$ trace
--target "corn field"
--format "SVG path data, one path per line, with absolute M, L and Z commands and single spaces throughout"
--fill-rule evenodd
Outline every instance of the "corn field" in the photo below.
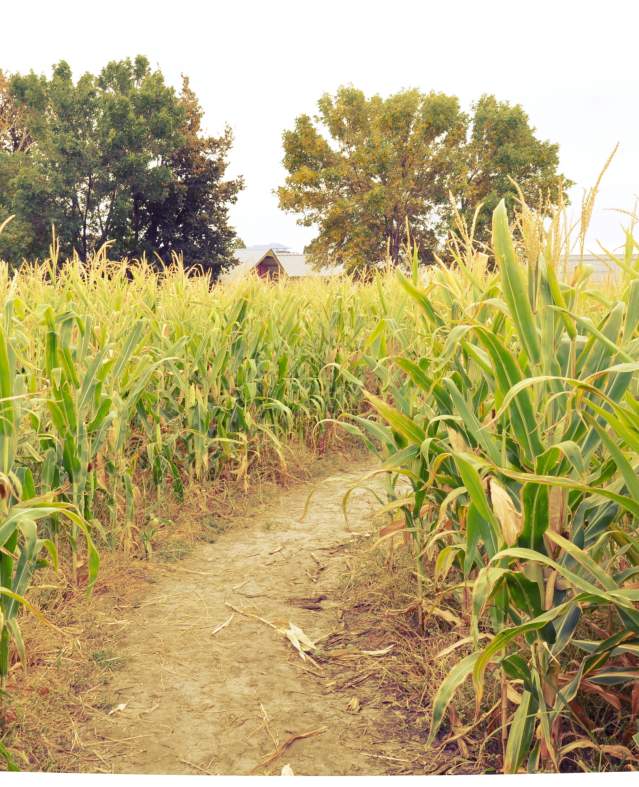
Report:
M 424 618 L 435 607 L 460 623 L 460 637 L 453 650 L 461 655 L 433 698 L 429 744 L 441 743 L 447 711 L 461 685 L 470 679 L 476 699 L 475 719 L 451 731 L 462 736 L 490 711 L 498 717 L 505 772 L 603 768 L 636 761 L 639 745 L 639 536 L 636 529 L 639 512 L 639 415 L 637 377 L 639 366 L 639 285 L 638 244 L 628 231 L 623 254 L 609 259 L 622 273 L 605 288 L 589 287 L 587 270 L 564 270 L 571 237 L 560 212 L 546 222 L 523 204 L 516 227 L 510 228 L 503 202 L 493 215 L 494 269 L 472 243 L 472 228 L 462 227 L 451 249 L 452 265 L 436 269 L 423 283 L 414 265 L 412 278 L 399 274 L 401 287 L 422 312 L 413 347 L 423 350 L 391 361 L 405 375 L 401 398 L 366 395 L 381 418 L 373 424 L 357 417 L 356 428 L 379 449 L 392 493 L 385 511 L 394 521 L 382 531 L 386 539 L 401 531 L 410 534 L 415 565 L 416 589 Z M 490 685 L 497 700 L 490 710 L 483 701 Z
M 397 302 L 379 286 L 357 285 L 344 281 L 266 285 L 255 278 L 227 288 L 211 287 L 207 277 L 188 275 L 178 264 L 160 276 L 144 263 L 125 268 L 100 254 L 87 266 L 74 259 L 62 265 L 53 246 L 49 260 L 16 271 L 1 265 L 2 318 L 0 324 L 0 503 L 3 515 L 0 525 L 0 680 L 7 681 L 11 648 L 26 663 L 18 619 L 19 608 L 39 614 L 29 602 L 29 588 L 34 572 L 45 564 L 64 572 L 70 582 L 94 584 L 102 548 L 128 548 L 141 537 L 136 521 L 139 503 L 151 491 L 181 500 L 188 484 L 229 476 L 246 485 L 252 469 L 264 461 L 286 464 L 286 446 L 293 438 L 319 444 L 330 428 L 323 422 L 362 409 L 364 379 L 376 391 L 388 386 L 388 374 L 377 362 L 387 352 L 384 324 L 396 342 L 409 341 L 414 309 L 396 290 Z
M 489 685 L 497 686 L 504 772 L 559 770 L 567 759 L 582 764 L 635 759 L 637 754 L 639 701 L 639 479 L 639 408 L 636 397 L 639 362 L 639 266 L 632 232 L 627 235 L 624 254 L 613 260 L 622 276 L 608 287 L 591 287 L 585 269 L 569 273 L 563 269 L 570 241 L 560 212 L 545 221 L 523 203 L 515 226 L 510 227 L 503 204 L 493 214 L 493 250 L 477 250 L 470 229 L 460 225 L 447 262 L 421 272 L 414 252 L 404 272 L 381 273 L 366 284 L 347 280 L 265 283 L 251 278 L 230 287 L 215 286 L 177 265 L 159 275 L 143 262 L 123 267 L 100 253 L 88 264 L 60 262 L 53 246 L 48 260 L 14 271 L 0 266 L 0 506 L 0 680 L 6 681 L 13 652 L 25 664 L 18 611 L 41 614 L 28 600 L 33 573 L 46 564 L 91 587 L 99 568 L 98 549 L 128 547 L 140 537 L 136 523 L 141 483 L 181 500 L 187 486 L 230 474 L 247 484 L 251 469 L 268 457 L 285 465 L 287 444 L 294 438 L 314 442 L 337 423 L 382 457 L 379 472 L 387 476 L 388 500 L 381 512 L 393 521 L 384 539 L 402 531 L 409 534 L 422 626 L 434 603 L 460 620 L 459 660 L 433 698 L 429 744 L 440 744 L 448 709 L 463 682 L 471 679 L 476 697 L 476 719 L 484 714 Z M 598 725 L 602 707 L 611 711 L 611 733 Z

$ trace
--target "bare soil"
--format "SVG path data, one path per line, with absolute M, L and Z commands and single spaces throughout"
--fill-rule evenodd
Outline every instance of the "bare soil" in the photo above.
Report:
M 275 774 L 288 764 L 295 774 L 385 774 L 401 756 L 397 746 L 381 732 L 392 723 L 384 706 L 358 698 L 358 685 L 375 672 L 379 656 L 365 653 L 350 637 L 339 600 L 353 547 L 371 531 L 371 517 L 378 504 L 370 493 L 357 489 L 349 499 L 347 524 L 342 513 L 342 497 L 369 467 L 360 463 L 332 478 L 280 491 L 271 502 L 252 511 L 211 543 L 198 545 L 186 559 L 162 565 L 150 590 L 119 614 L 125 633 L 120 639 L 108 688 L 113 706 L 89 717 L 78 730 L 78 741 L 95 741 L 102 769 L 120 773 Z M 293 623 L 317 645 L 312 658 L 303 657 L 285 633 Z M 381 630 L 376 650 L 385 650 L 384 634 Z M 303 519 L 308 496 L 315 489 Z

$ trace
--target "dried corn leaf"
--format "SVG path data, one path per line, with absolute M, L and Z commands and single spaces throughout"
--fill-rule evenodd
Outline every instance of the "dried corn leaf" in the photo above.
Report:
M 523 520 L 521 514 L 516 511 L 513 501 L 508 492 L 492 477 L 489 481 L 489 487 L 493 510 L 499 522 L 504 540 L 509 547 L 514 546 L 523 529 Z

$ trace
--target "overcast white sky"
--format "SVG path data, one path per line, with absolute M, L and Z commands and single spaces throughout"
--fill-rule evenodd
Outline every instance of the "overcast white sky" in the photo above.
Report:
M 279 211 L 273 189 L 283 182 L 281 135 L 301 112 L 313 113 L 320 95 L 348 82 L 370 93 L 388 94 L 409 87 L 457 94 L 466 108 L 483 93 L 493 93 L 500 99 L 522 104 L 541 137 L 560 144 L 562 172 L 577 182 L 573 202 L 591 185 L 616 141 L 621 148 L 605 179 L 593 225 L 591 249 L 596 238 L 613 247 L 623 242 L 619 227 L 624 218 L 610 209 L 632 209 L 639 192 L 639 81 L 637 47 L 639 4 L 634 0 L 607 0 L 595 3 L 571 0 L 464 0 L 361 2 L 354 0 L 228 0 L 224 2 L 113 0 L 109 2 L 32 0 L 24 4 L 2 4 L 0 11 L 0 69 L 46 72 L 61 58 L 69 61 L 77 77 L 86 69 L 96 73 L 108 60 L 143 54 L 162 69 L 168 82 L 179 87 L 181 73 L 187 74 L 204 108 L 207 130 L 218 134 L 228 121 L 236 136 L 231 158 L 231 174 L 244 174 L 246 185 L 231 216 L 240 237 L 249 245 L 277 241 L 300 250 L 314 232 L 296 225 L 295 217 Z

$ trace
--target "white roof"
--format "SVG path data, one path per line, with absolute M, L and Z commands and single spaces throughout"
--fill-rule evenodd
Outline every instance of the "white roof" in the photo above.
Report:
M 251 264 L 254 266 L 258 265 L 261 260 L 266 256 L 275 254 L 271 248 L 261 249 L 250 249 L 244 248 L 236 251 L 235 254 L 236 258 L 240 261 L 240 264 Z
M 240 249 L 235 252 L 235 257 L 239 260 L 239 264 L 233 267 L 222 276 L 223 282 L 237 281 L 259 265 L 262 260 L 268 256 L 274 257 L 281 265 L 287 275 L 292 278 L 327 276 L 339 275 L 344 270 L 339 266 L 316 271 L 307 260 L 304 254 L 276 251 L 272 248 L 267 249 Z
M 336 266 L 325 268 L 319 271 L 314 269 L 310 264 L 304 254 L 284 253 L 279 252 L 277 256 L 289 277 L 295 278 L 297 277 L 328 276 L 338 275 L 343 272 L 342 266 Z
M 229 282 L 236 281 L 242 278 L 259 265 L 259 264 L 266 256 L 272 256 L 279 260 L 279 258 L 272 249 L 244 249 L 235 250 L 235 256 L 239 261 L 239 263 L 225 272 L 221 277 L 221 282 Z
M 567 259 L 567 268 L 568 272 L 572 272 L 578 265 L 582 264 L 592 270 L 592 281 L 603 281 L 616 278 L 620 275 L 621 270 L 612 260 L 608 260 L 603 256 L 591 254 L 584 254 L 583 257 L 578 254 L 570 254 Z

